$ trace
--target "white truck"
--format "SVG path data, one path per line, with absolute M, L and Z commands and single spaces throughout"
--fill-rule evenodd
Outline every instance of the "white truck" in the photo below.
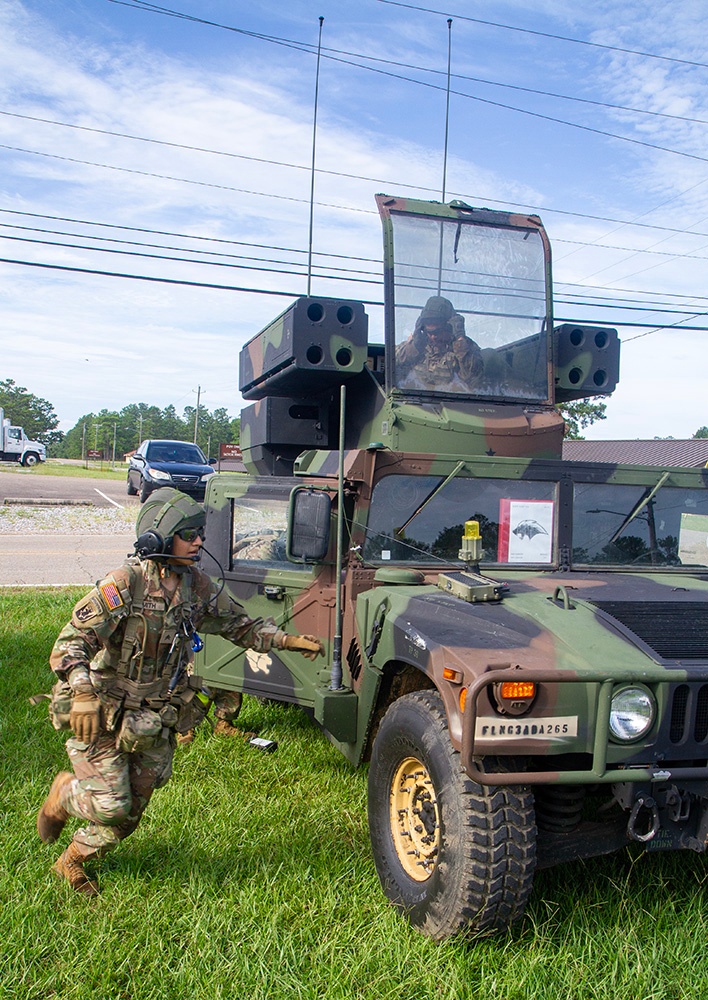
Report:
M 46 449 L 44 444 L 28 439 L 22 427 L 12 425 L 10 419 L 4 417 L 4 410 L 0 407 L 0 461 L 15 461 L 29 467 L 34 466 L 39 462 L 46 460 Z

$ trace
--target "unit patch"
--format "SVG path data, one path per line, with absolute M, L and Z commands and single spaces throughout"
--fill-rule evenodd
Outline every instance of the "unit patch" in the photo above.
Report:
M 100 591 L 108 607 L 112 610 L 123 606 L 123 601 L 120 595 L 120 593 L 115 583 L 111 581 L 100 586 Z
M 503 740 L 546 739 L 577 737 L 578 716 L 572 717 L 553 717 L 506 721 L 502 721 L 497 717 L 480 717 L 476 719 L 475 740 L 483 741 L 494 740 Z
M 104 619 L 105 612 L 100 603 L 95 597 L 89 595 L 80 602 L 75 608 L 73 614 L 74 621 L 79 625 L 84 625 Z

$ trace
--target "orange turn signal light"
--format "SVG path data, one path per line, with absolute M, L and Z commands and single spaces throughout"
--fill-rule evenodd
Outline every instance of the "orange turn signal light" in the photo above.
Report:
M 464 713 L 466 704 L 467 692 L 467 688 L 463 687 L 459 694 L 459 701 L 460 709 L 461 713 Z
M 443 672 L 443 677 L 444 679 L 454 683 L 460 683 L 462 680 L 462 676 L 461 672 L 452 668 L 448 667 L 444 667 Z
M 536 687 L 534 682 L 526 681 L 506 681 L 501 683 L 500 695 L 503 700 L 528 700 L 535 698 Z

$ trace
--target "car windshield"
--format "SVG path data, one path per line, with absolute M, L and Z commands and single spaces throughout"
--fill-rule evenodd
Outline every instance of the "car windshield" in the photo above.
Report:
M 392 212 L 394 260 L 393 269 L 395 308 L 394 387 L 405 392 L 427 392 L 539 400 L 548 399 L 546 265 L 542 239 L 537 229 L 475 224 L 462 220 L 424 218 Z
M 483 548 L 482 562 L 521 564 L 552 564 L 555 560 L 555 514 L 557 485 L 553 482 L 493 479 L 452 478 L 445 484 L 445 477 L 389 475 L 377 484 L 373 493 L 364 548 L 364 560 L 375 563 L 400 562 L 457 562 L 465 521 L 474 520 L 479 522 Z
M 576 483 L 574 489 L 573 564 L 635 566 L 708 566 L 708 492 L 704 489 L 662 486 L 659 472 L 652 485 L 590 484 Z
M 203 465 L 207 464 L 205 456 L 197 445 L 178 442 L 153 442 L 148 447 L 146 457 L 150 462 L 167 463 L 183 463 Z

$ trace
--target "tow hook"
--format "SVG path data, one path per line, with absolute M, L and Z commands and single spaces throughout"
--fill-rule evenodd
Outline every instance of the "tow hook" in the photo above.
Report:
M 627 833 L 629 838 L 637 842 L 644 843 L 651 841 L 656 835 L 660 828 L 659 814 L 656 802 L 652 797 L 640 795 L 635 802 L 631 811 L 627 826 Z M 637 826 L 639 818 L 644 809 L 648 812 L 649 828 L 641 833 Z

